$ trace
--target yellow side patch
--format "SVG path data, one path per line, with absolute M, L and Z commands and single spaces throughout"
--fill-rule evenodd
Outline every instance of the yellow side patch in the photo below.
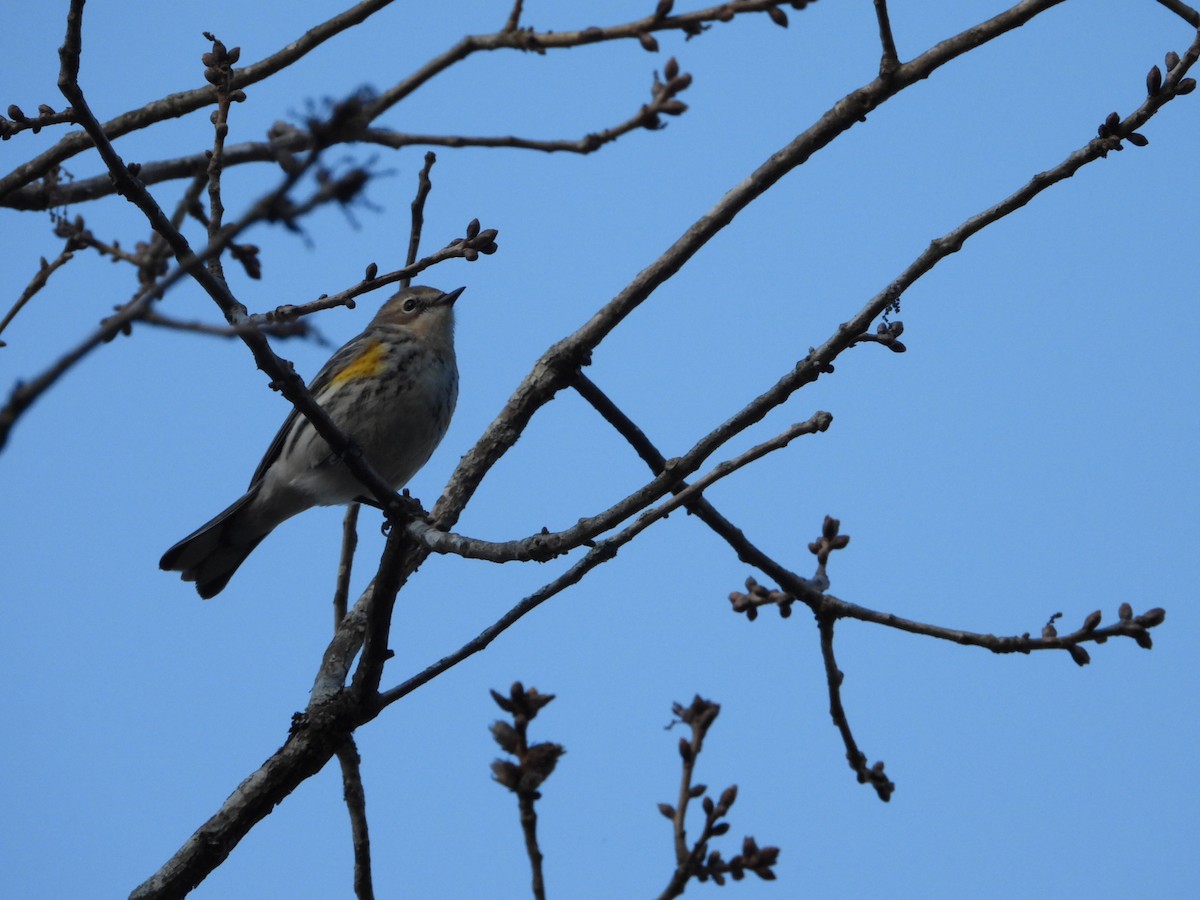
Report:
M 330 383 L 335 386 L 350 381 L 366 377 L 373 377 L 380 374 L 385 356 L 383 344 L 377 341 L 369 345 L 358 357 L 330 379 Z

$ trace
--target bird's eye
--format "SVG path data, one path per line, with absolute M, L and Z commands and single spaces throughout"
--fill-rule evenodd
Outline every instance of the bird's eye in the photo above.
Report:
M 404 312 L 412 313 L 418 308 L 418 302 L 416 298 L 410 297 L 404 301 L 402 308 Z

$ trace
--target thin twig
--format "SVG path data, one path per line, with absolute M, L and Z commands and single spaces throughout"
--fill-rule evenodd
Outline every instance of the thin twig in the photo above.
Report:
M 513 6 L 501 32 L 508 33 L 518 30 L 523 4 L 523 0 L 514 0 Z
M 497 234 L 493 229 L 482 232 L 474 239 L 463 238 L 453 241 L 445 247 L 409 266 L 384 274 L 377 274 L 369 279 L 364 279 L 354 286 L 331 295 L 324 295 L 306 303 L 294 305 L 286 304 L 252 318 L 264 321 L 290 321 L 324 310 L 344 306 L 353 308 L 356 297 L 411 278 L 415 275 L 446 260 L 460 258 L 469 258 L 473 252 L 484 252 L 477 249 L 481 242 L 485 243 Z
M 890 22 L 887 6 L 887 0 L 874 0 L 882 52 L 879 70 L 880 77 L 886 79 L 894 72 L 899 65 L 899 61 Z
M 427 151 L 424 158 L 424 164 L 419 174 L 417 191 L 411 205 L 411 226 L 409 243 L 405 266 L 412 267 L 416 262 L 424 221 L 424 211 L 425 203 L 432 186 L 430 178 L 431 170 L 436 161 L 436 155 L 431 151 Z M 411 282 L 411 276 L 400 279 L 401 286 L 407 288 Z
M 537 835 L 537 816 L 534 797 L 528 792 L 519 792 L 518 797 L 519 816 L 526 847 L 527 856 L 530 861 L 532 880 L 532 893 L 535 900 L 546 900 L 543 869 L 543 855 L 538 844 Z
M 139 279 L 142 284 L 148 284 L 165 273 L 172 251 L 170 244 L 165 237 L 156 231 L 152 231 L 148 247 L 141 256 L 139 272 Z M 203 168 L 193 174 L 192 178 L 176 206 L 169 220 L 172 227 L 177 230 L 181 229 L 187 217 L 199 208 L 199 197 L 204 191 L 208 181 L 208 174 Z
M 343 536 L 333 603 L 335 632 L 346 616 L 350 581 L 354 555 L 357 545 L 357 522 L 361 504 L 354 502 L 348 504 L 343 521 Z
M 659 130 L 662 126 L 661 115 L 676 116 L 685 112 L 687 107 L 678 99 L 678 95 L 689 88 L 692 78 L 688 73 L 683 73 L 668 77 L 665 82 L 654 79 L 650 103 L 641 105 L 637 112 L 619 124 L 594 132 L 590 132 L 578 139 L 534 139 L 511 136 L 420 135 L 375 128 L 365 129 L 360 137 L 363 142 L 398 149 L 413 145 L 445 146 L 455 148 L 474 147 L 526 149 L 548 153 L 565 152 L 587 155 L 631 132 L 642 129 Z M 675 64 L 673 60 L 668 62 L 668 69 Z
M 129 323 L 143 314 L 152 298 L 152 292 L 143 291 L 114 315 L 107 318 L 96 331 L 53 363 L 42 373 L 30 381 L 20 383 L 12 389 L 7 402 L 0 410 L 0 451 L 5 447 L 13 427 L 22 414 L 28 409 L 54 384 L 92 351 L 121 333 Z
M 69 220 L 63 213 L 51 212 L 51 219 L 54 223 L 54 234 L 73 243 L 75 249 L 86 247 L 96 250 L 100 255 L 111 259 L 115 262 L 124 262 L 140 267 L 142 263 L 141 254 L 132 253 L 122 248 L 118 241 L 107 242 L 100 239 L 87 228 L 81 216 Z
M 370 900 L 374 899 L 369 833 L 365 802 L 365 793 L 361 776 L 360 758 L 354 738 L 348 735 L 343 743 L 337 747 L 336 753 L 342 771 L 344 800 L 350 817 L 354 855 L 354 889 L 357 900 Z
M 214 127 L 213 145 L 207 166 L 209 209 L 209 217 L 207 229 L 210 244 L 216 242 L 221 233 L 224 216 L 224 208 L 221 192 L 221 175 L 224 167 L 223 158 L 225 141 L 229 131 L 228 118 L 231 102 L 231 92 L 232 68 L 226 57 L 226 47 L 211 34 L 206 32 L 204 36 L 213 44 L 212 50 L 204 57 L 213 61 L 206 68 L 206 74 L 217 86 L 217 101 L 212 123 Z M 209 258 L 207 265 L 210 273 L 221 282 L 225 281 L 221 254 Z
M 74 254 L 72 248 L 77 245 L 69 238 L 63 248 L 53 261 L 47 262 L 45 258 L 41 258 L 38 270 L 15 302 L 13 306 L 0 322 L 0 334 L 4 330 L 26 304 L 35 295 L 44 287 L 53 273 L 72 259 Z M 0 347 L 6 346 L 4 342 L 0 340 Z
M 49 126 L 61 124 L 75 124 L 76 120 L 72 109 L 68 107 L 58 113 L 48 107 L 42 106 L 39 110 L 39 115 L 32 117 L 23 115 L 19 118 L 11 119 L 0 115 L 0 138 L 7 140 L 26 130 L 30 130 L 35 134 L 39 133 L 41 129 Z M 13 109 L 10 105 L 8 113 L 13 114 Z
M 538 843 L 536 801 L 541 799 L 540 789 L 555 769 L 558 761 L 565 751 L 562 745 L 548 742 L 529 744 L 528 726 L 541 710 L 554 699 L 554 695 L 541 693 L 531 686 L 527 691 L 519 681 L 514 683 L 507 698 L 492 689 L 492 697 L 501 708 L 513 717 L 513 724 L 498 719 L 491 729 L 496 744 L 517 760 L 497 759 L 492 764 L 492 773 L 496 781 L 517 795 L 520 822 L 532 875 L 532 892 L 535 900 L 546 900 L 543 867 L 544 858 Z
M 846 757 L 852 770 L 856 773 L 859 783 L 870 783 L 882 801 L 888 802 L 896 786 L 884 775 L 884 763 L 880 761 L 871 766 L 867 765 L 866 756 L 859 750 L 841 700 L 841 687 L 844 676 L 837 666 L 833 643 L 835 616 L 818 613 L 817 618 L 830 704 L 830 714 L 842 738 L 846 751 Z
M 239 338 L 248 331 L 256 331 L 276 338 L 306 338 L 313 337 L 315 333 L 307 321 L 264 323 L 248 321 L 233 325 L 219 325 L 203 322 L 178 320 L 149 309 L 137 317 L 138 322 L 166 329 L 210 336 L 229 338 Z

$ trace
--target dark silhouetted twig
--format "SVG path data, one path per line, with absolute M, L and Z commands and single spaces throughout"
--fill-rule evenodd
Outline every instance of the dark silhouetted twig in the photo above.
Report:
M 491 766 L 494 779 L 517 795 L 521 825 L 532 873 L 532 892 L 535 900 L 545 900 L 543 857 L 538 844 L 535 802 L 542 797 L 539 788 L 553 772 L 565 748 L 558 744 L 545 742 L 531 745 L 528 741 L 528 725 L 546 705 L 554 699 L 554 694 L 540 694 L 534 686 L 526 690 L 519 681 L 514 683 L 507 697 L 491 690 L 492 697 L 499 706 L 513 717 L 512 725 L 502 720 L 495 721 L 491 727 L 493 738 L 503 751 L 517 758 L 516 762 L 497 758 Z
M 411 205 L 411 224 L 410 237 L 405 265 L 408 269 L 416 263 L 424 221 L 424 210 L 426 201 L 432 186 L 430 175 L 431 170 L 436 161 L 436 155 L 431 151 L 427 151 L 424 158 L 424 163 L 419 175 L 417 191 Z M 401 278 L 400 284 L 404 287 L 408 287 L 411 282 L 411 277 Z
M 350 817 L 354 855 L 354 889 L 357 900 L 374 900 L 372 876 L 370 841 L 364 790 L 361 776 L 360 757 L 353 737 L 347 736 L 344 742 L 337 747 L 336 753 L 342 771 L 344 800 Z

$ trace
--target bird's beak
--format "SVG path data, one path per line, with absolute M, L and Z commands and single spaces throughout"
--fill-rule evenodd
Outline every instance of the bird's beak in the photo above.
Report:
M 457 299 L 465 289 L 465 285 L 452 291 L 443 293 L 432 305 L 438 306 L 445 305 L 453 305 Z

